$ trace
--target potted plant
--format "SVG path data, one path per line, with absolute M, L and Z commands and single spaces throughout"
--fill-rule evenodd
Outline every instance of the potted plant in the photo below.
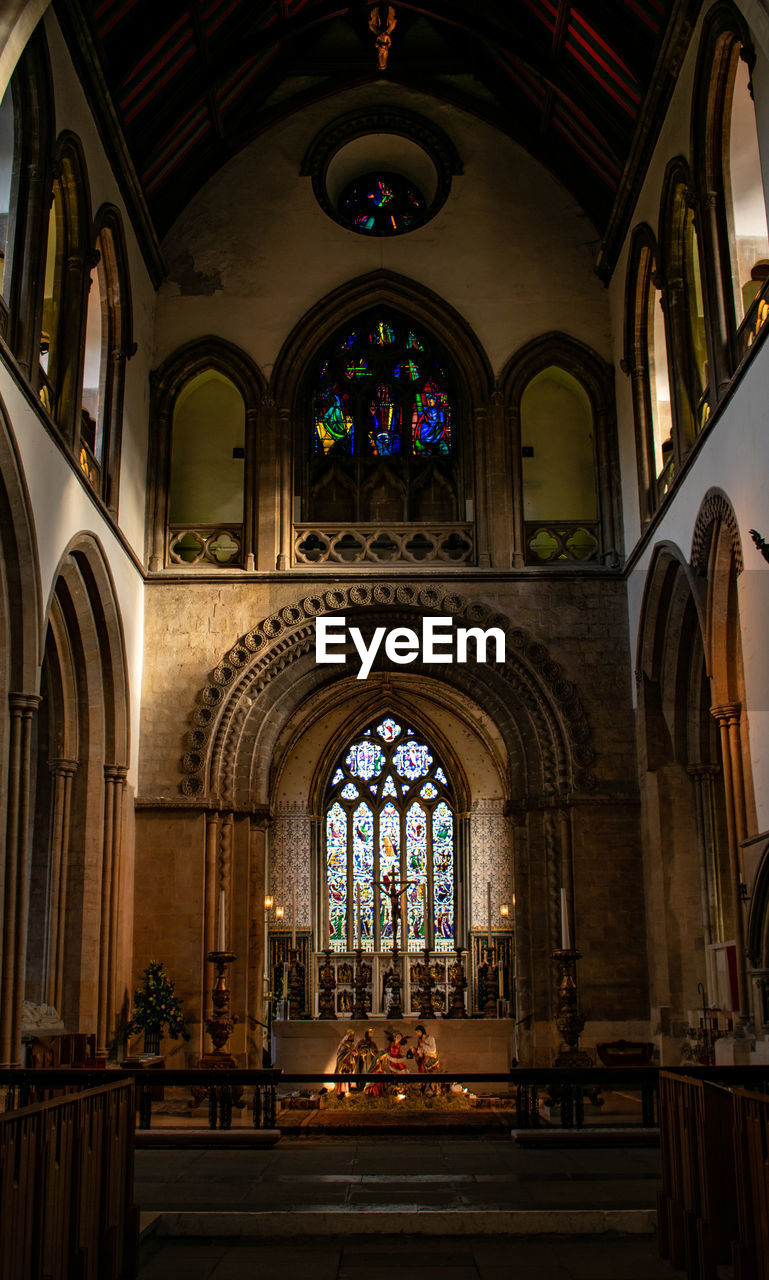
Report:
M 133 1012 L 127 1029 L 128 1033 L 144 1032 L 144 1053 L 159 1054 L 161 1038 L 166 1033 L 173 1039 L 189 1040 L 190 1036 L 185 1026 L 181 1003 L 175 993 L 174 985 L 165 971 L 162 963 L 152 960 L 143 972 L 143 983 L 134 993 Z

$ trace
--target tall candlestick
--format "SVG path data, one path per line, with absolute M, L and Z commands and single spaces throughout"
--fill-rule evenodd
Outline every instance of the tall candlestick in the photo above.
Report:
M 321 949 L 325 948 L 329 945 L 330 939 L 329 905 L 328 890 L 327 884 L 324 879 L 321 885 L 321 891 L 323 895 L 322 914 L 322 930 Z
M 561 950 L 572 950 L 572 945 L 570 921 L 565 888 L 562 887 L 560 891 L 561 921 Z
M 356 885 L 357 926 L 357 948 L 361 950 L 362 944 L 362 932 L 361 909 L 361 900 L 360 881 Z
M 297 906 L 296 883 L 294 882 L 292 889 L 292 949 L 296 949 L 296 932 Z
M 487 914 L 488 936 L 488 947 L 491 948 L 492 944 L 492 916 L 491 893 L 491 883 L 487 881 Z
M 217 950 L 221 952 L 225 951 L 225 892 L 223 888 L 220 890 L 219 903 L 218 933 Z
M 406 889 L 404 888 L 401 893 L 401 948 L 405 954 L 408 950 L 407 923 L 406 898 Z

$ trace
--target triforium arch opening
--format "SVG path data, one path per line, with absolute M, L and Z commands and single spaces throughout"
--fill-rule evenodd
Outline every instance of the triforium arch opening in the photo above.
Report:
M 566 334 L 551 332 L 527 344 L 511 358 L 500 379 L 508 433 L 504 454 L 510 458 L 514 535 L 514 564 L 564 565 L 594 561 L 616 567 L 620 560 L 619 480 L 613 382 L 613 372 L 597 353 Z
M 465 321 L 435 294 L 389 272 L 377 272 L 336 291 L 313 308 L 289 337 L 276 363 L 271 385 L 283 423 L 280 441 L 286 483 L 291 481 L 300 505 L 286 503 L 278 566 L 326 563 L 370 567 L 387 563 L 481 563 L 489 555 L 484 527 L 486 498 L 478 491 L 477 457 L 479 420 L 485 413 L 493 380 L 486 356 Z
M 258 552 L 260 469 L 268 468 L 270 443 L 258 438 L 265 379 L 248 354 L 230 342 L 215 336 L 203 336 L 173 352 L 152 374 L 152 425 L 148 458 L 147 557 L 151 572 L 167 567 L 192 566 L 210 570 L 212 566 L 254 568 Z M 210 431 L 210 420 L 217 420 L 217 432 Z

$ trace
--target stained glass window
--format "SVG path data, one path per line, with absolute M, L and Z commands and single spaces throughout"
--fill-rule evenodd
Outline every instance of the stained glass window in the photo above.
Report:
M 403 891 L 396 899 L 398 946 L 403 948 L 402 921 L 405 915 L 409 951 L 416 952 L 427 946 L 436 951 L 452 951 L 454 944 L 455 918 L 455 825 L 450 784 L 432 749 L 416 731 L 387 715 L 367 726 L 344 749 L 329 786 L 326 805 L 326 864 L 332 950 L 347 952 L 360 942 L 364 951 L 389 950 L 393 945 L 392 886 Z
M 428 337 L 377 310 L 361 318 L 360 322 L 334 337 L 315 366 L 315 384 L 311 396 L 315 455 L 386 457 L 400 455 L 424 457 L 444 457 L 454 452 L 455 404 L 443 358 Z
M 338 202 L 337 211 L 340 219 L 349 229 L 365 235 L 397 235 L 416 228 L 424 221 L 426 202 L 423 195 L 413 183 L 400 175 L 387 172 L 372 172 L 356 179 L 343 190 Z

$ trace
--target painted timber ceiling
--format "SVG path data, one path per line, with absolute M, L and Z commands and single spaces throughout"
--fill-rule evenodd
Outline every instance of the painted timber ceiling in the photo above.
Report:
M 460 106 L 494 123 L 545 163 L 578 200 L 601 234 L 607 231 L 618 196 L 668 97 L 699 4 L 691 0 L 432 0 L 393 4 L 386 70 L 378 65 L 375 28 L 387 32 L 389 6 L 328 0 L 59 0 L 57 7 L 71 46 L 90 77 L 91 88 L 107 105 L 114 132 L 123 136 L 156 232 L 162 236 L 192 196 L 219 166 L 253 137 L 293 111 L 348 87 L 368 84 L 382 77 Z

